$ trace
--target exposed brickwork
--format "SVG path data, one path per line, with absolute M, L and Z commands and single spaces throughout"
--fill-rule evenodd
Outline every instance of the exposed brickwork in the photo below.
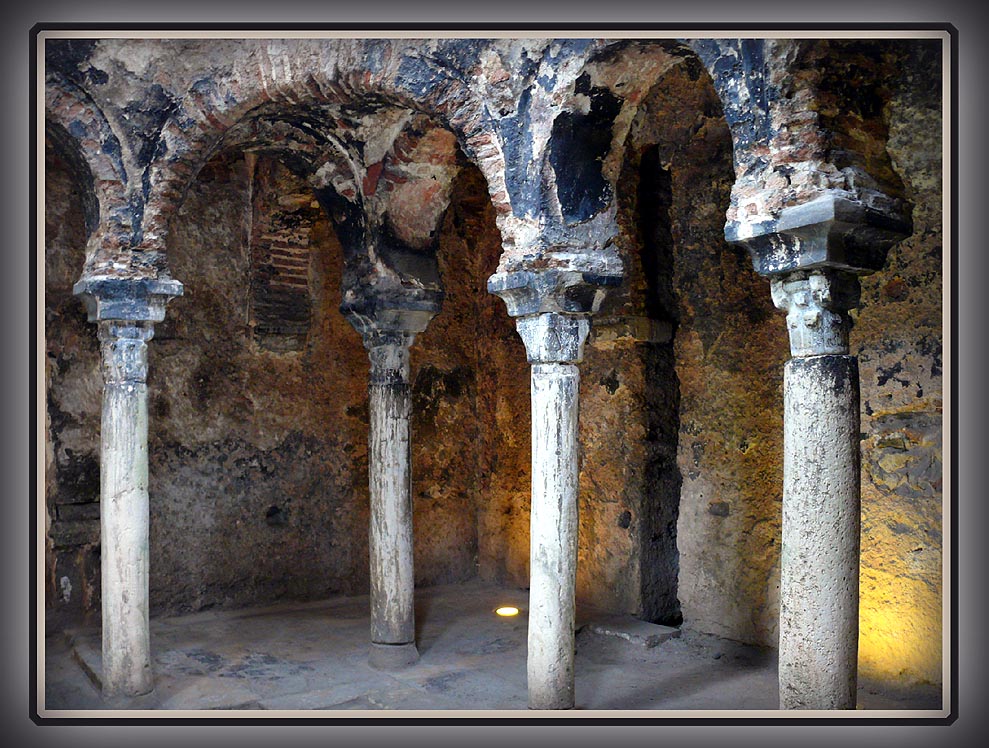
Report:
M 269 160 L 263 159 L 258 162 L 253 175 L 250 250 L 251 296 L 249 325 L 257 343 L 272 350 L 301 350 L 306 344 L 311 322 L 310 265 L 312 227 L 321 212 L 310 190 L 303 185 L 300 193 L 298 180 L 289 179 L 285 168 Z
M 776 39 L 768 40 L 704 40 L 691 43 L 704 60 L 720 96 L 733 137 L 736 178 L 727 215 L 730 230 L 745 235 L 775 221 L 783 208 L 805 203 L 825 193 L 838 193 L 877 212 L 891 220 L 902 221 L 908 219 L 909 207 L 902 199 L 902 185 L 890 168 L 884 148 L 886 129 L 880 114 L 889 94 L 885 83 L 895 76 L 895 65 L 890 67 L 890 55 L 896 44 L 886 41 L 849 42 L 822 40 Z

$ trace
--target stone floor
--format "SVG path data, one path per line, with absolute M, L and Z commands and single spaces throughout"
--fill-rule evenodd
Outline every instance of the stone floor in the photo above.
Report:
M 325 601 L 232 611 L 212 611 L 151 621 L 155 692 L 135 699 L 104 700 L 100 693 L 100 641 L 98 628 L 52 633 L 44 638 L 44 669 L 39 668 L 39 717 L 136 716 L 135 710 L 152 710 L 152 716 L 185 715 L 206 710 L 277 710 L 287 717 L 314 716 L 312 710 L 370 711 L 382 717 L 429 711 L 435 716 L 468 716 L 476 709 L 491 717 L 516 715 L 526 708 L 526 592 L 471 583 L 417 590 L 416 598 L 417 634 L 420 662 L 402 671 L 386 674 L 367 665 L 368 597 L 340 597 Z M 578 611 L 575 676 L 577 711 L 613 716 L 619 711 L 663 710 L 656 718 L 683 711 L 701 717 L 699 710 L 775 712 L 777 704 L 776 664 L 771 652 L 583 608 Z M 892 717 L 940 717 L 941 690 L 924 688 L 894 694 L 862 683 L 859 692 L 859 710 L 893 711 Z M 500 605 L 514 605 L 522 611 L 516 618 L 500 618 L 492 612 Z

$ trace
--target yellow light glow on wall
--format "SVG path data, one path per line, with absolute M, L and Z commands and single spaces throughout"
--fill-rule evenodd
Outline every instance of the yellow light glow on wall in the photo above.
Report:
M 885 680 L 909 682 L 940 682 L 942 663 L 942 628 L 940 596 L 933 593 L 923 581 L 870 569 L 863 572 L 860 606 L 859 667 L 863 675 Z

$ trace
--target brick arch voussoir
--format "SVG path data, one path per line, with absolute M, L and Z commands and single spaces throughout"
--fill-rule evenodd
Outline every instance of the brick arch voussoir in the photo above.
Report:
M 727 224 L 768 222 L 785 208 L 806 203 L 825 193 L 843 194 L 854 200 L 880 204 L 893 215 L 909 213 L 901 197 L 902 181 L 887 162 L 859 149 L 857 133 L 863 120 L 841 121 L 847 107 L 838 107 L 839 117 L 824 115 L 835 108 L 827 81 L 838 81 L 840 86 L 880 84 L 890 73 L 878 64 L 865 74 L 864 83 L 855 84 L 829 69 L 831 44 L 867 42 L 813 39 L 690 40 L 707 68 L 720 98 L 732 136 L 735 177 Z M 788 178 L 795 164 L 801 165 L 799 181 Z M 835 56 L 840 64 L 848 62 L 846 54 Z M 880 152 L 880 142 L 876 140 L 872 152 Z M 836 149 L 833 145 L 844 137 L 844 143 Z M 845 138 L 848 126 L 854 133 Z M 876 164 L 886 168 L 875 171 Z
M 87 210 L 87 267 L 100 261 L 102 256 L 115 254 L 132 243 L 134 223 L 128 187 L 129 177 L 123 161 L 120 140 L 105 115 L 88 94 L 72 82 L 51 74 L 45 90 L 45 131 L 59 152 L 73 164 L 78 185 L 84 192 L 83 200 L 91 206 Z
M 261 106 L 274 110 L 310 104 L 342 104 L 366 102 L 407 108 L 433 118 L 453 132 L 465 154 L 485 175 L 495 209 L 506 210 L 508 193 L 504 188 L 504 160 L 494 126 L 485 108 L 455 70 L 433 69 L 436 82 L 423 96 L 416 93 L 416 86 L 397 62 L 376 71 L 359 68 L 359 55 L 352 52 L 346 56 L 349 65 L 341 66 L 340 60 L 325 60 L 317 54 L 295 54 L 288 64 L 272 64 L 268 58 L 238 71 L 227 80 L 214 83 L 201 82 L 188 90 L 176 111 L 161 130 L 163 147 L 149 168 L 150 189 L 141 234 L 141 248 L 164 251 L 170 218 L 176 213 L 198 171 L 219 148 L 228 129 Z

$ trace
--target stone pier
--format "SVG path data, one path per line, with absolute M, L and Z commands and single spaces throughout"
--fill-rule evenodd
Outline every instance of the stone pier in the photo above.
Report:
M 104 383 L 101 428 L 100 512 L 102 627 L 102 685 L 104 694 L 134 696 L 154 690 L 149 634 L 149 534 L 147 368 L 147 341 L 153 337 L 153 323 L 164 319 L 165 301 L 182 293 L 182 286 L 177 281 L 115 280 L 81 280 L 73 290 L 86 302 L 90 321 L 98 322 Z
M 857 360 L 848 354 L 849 309 L 857 304 L 859 283 L 855 276 L 827 269 L 788 274 L 771 282 L 774 304 L 786 311 L 792 357 L 784 371 L 784 469 L 780 611 L 779 676 L 781 709 L 854 709 L 856 704 L 858 638 L 860 521 L 859 382 Z
M 578 420 L 579 368 L 590 325 L 589 316 L 597 311 L 604 296 L 603 285 L 613 285 L 617 278 L 594 278 L 578 273 L 520 273 L 491 276 L 489 290 L 503 298 L 525 345 L 531 373 L 531 446 L 530 580 L 527 657 L 528 707 L 532 709 L 569 709 L 574 707 L 575 601 L 578 525 Z
M 415 641 L 413 537 L 410 447 L 409 350 L 416 334 L 423 332 L 438 308 L 427 307 L 423 309 L 378 309 L 371 314 L 363 314 L 353 309 L 345 310 L 346 317 L 362 336 L 370 358 L 369 397 L 369 463 L 370 519 L 369 533 L 371 633 L 369 664 L 384 671 L 398 669 L 415 663 L 419 656 Z
M 757 225 L 728 224 L 725 237 L 748 248 L 756 272 L 770 279 L 773 303 L 786 313 L 791 358 L 784 367 L 784 452 L 780 576 L 779 663 L 780 708 L 787 709 L 831 710 L 855 708 L 858 671 L 860 527 L 861 523 L 859 376 L 857 359 L 849 354 L 850 310 L 859 304 L 860 276 L 881 270 L 890 247 L 910 234 L 910 223 L 890 208 L 884 211 L 832 193 L 782 210 L 774 221 Z

